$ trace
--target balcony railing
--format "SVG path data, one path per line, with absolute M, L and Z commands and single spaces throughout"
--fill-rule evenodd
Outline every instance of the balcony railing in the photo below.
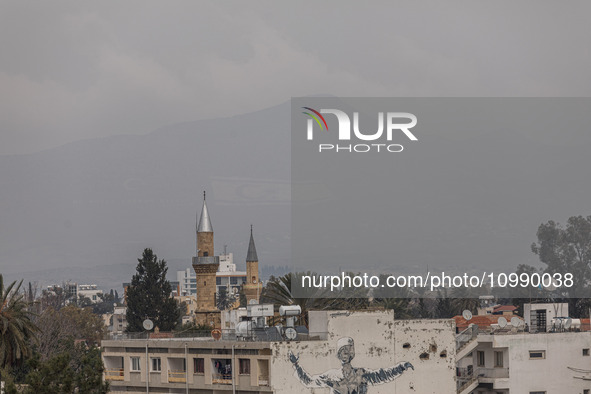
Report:
M 477 368 L 475 374 L 478 378 L 490 378 L 494 379 L 499 378 L 509 378 L 509 369 L 507 368 Z
M 269 386 L 269 376 L 267 375 L 259 375 L 258 380 L 259 387 L 260 386 Z
M 509 368 L 477 368 L 475 371 L 470 368 L 464 368 L 458 369 L 457 374 L 457 393 L 464 393 L 462 392 L 475 381 L 479 380 L 482 384 L 487 382 L 481 382 L 484 380 L 497 379 L 509 378 Z
M 231 385 L 232 383 L 232 377 L 231 373 L 226 374 L 222 374 L 214 373 L 216 374 L 212 374 L 212 383 L 215 384 L 226 384 Z
M 477 325 L 472 325 L 460 333 L 456 335 L 456 349 L 460 349 L 478 336 L 479 328 Z
M 156 338 L 149 333 L 144 332 L 138 333 L 108 333 L 102 338 L 105 340 L 144 340 L 149 339 L 168 340 L 172 341 L 190 338 L 199 341 L 214 341 L 211 331 L 187 331 L 183 332 L 176 332 L 168 333 L 160 332 L 160 335 Z M 274 342 L 286 340 L 281 332 L 273 327 L 266 330 L 252 330 L 245 333 L 237 333 L 232 329 L 222 329 L 220 341 Z M 312 341 L 325 340 L 328 336 L 327 332 L 311 332 L 309 333 L 299 333 L 296 341 Z
M 123 367 L 118 369 L 106 369 L 105 372 L 105 380 L 119 381 L 123 381 L 124 379 L 124 371 Z
M 171 383 L 185 383 L 186 381 L 186 371 L 179 371 L 172 370 L 168 371 L 168 382 Z

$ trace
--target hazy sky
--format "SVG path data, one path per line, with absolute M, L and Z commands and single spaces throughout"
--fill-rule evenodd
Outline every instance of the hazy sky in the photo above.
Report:
M 110 1 L 90 2 L 70 1 L 28 2 L 0 1 L 0 154 L 30 153 L 77 140 L 117 134 L 143 134 L 172 123 L 244 113 L 277 104 L 297 95 L 328 94 L 339 96 L 589 96 L 591 88 L 588 72 L 591 67 L 589 16 L 591 12 L 590 2 L 500 1 L 491 2 L 445 1 L 364 2 L 324 1 Z

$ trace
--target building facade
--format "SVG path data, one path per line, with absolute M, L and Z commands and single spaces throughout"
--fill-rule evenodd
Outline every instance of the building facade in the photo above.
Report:
M 238 335 L 225 332 L 221 340 L 217 341 L 211 338 L 132 339 L 103 341 L 103 360 L 106 368 L 105 377 L 114 393 L 130 392 L 205 393 L 340 393 L 336 387 L 348 387 L 358 393 L 455 393 L 455 328 L 453 320 L 411 320 L 395 321 L 393 311 L 370 311 L 358 312 L 336 311 L 318 311 L 310 314 L 310 331 L 306 333 L 299 332 L 294 340 L 289 340 L 281 334 L 273 339 L 269 336 L 246 340 Z M 273 326 L 265 332 L 277 331 Z
M 484 320 L 493 316 L 476 316 L 469 321 L 475 322 L 458 334 L 458 394 L 507 394 L 511 393 L 540 394 L 561 394 L 566 393 L 591 394 L 591 334 L 586 327 L 576 326 L 571 327 L 557 326 L 555 318 L 568 315 L 568 304 L 526 304 L 524 309 L 527 313 L 525 319 L 516 316 L 512 318 L 514 324 L 506 320 L 500 323 L 501 315 L 492 325 Z M 537 318 L 528 319 L 529 313 Z M 539 330 L 543 325 L 545 330 Z

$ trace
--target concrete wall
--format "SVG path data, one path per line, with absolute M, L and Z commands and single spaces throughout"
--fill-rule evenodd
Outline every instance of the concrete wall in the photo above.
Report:
M 350 364 L 354 367 L 374 370 L 396 366 L 400 362 L 411 362 L 416 369 L 406 371 L 393 381 L 379 385 L 370 385 L 367 392 L 372 394 L 389 393 L 451 394 L 456 392 L 455 379 L 455 327 L 452 320 L 407 320 L 395 321 L 393 311 L 365 311 L 361 312 L 325 311 L 314 313 L 310 329 L 316 333 L 326 332 L 326 341 L 280 342 L 271 344 L 273 355 L 271 362 L 271 384 L 276 393 L 332 393 L 330 388 L 307 388 L 296 376 L 294 367 L 288 358 L 289 350 L 299 356 L 299 364 L 311 375 L 321 374 L 330 370 L 340 371 L 342 367 L 337 355 L 337 340 L 350 336 L 355 342 L 355 357 Z
M 591 389 L 591 382 L 575 378 L 584 374 L 571 371 L 568 367 L 591 370 L 591 356 L 583 356 L 583 349 L 591 349 L 591 333 L 587 332 L 575 333 L 551 333 L 504 335 L 495 335 L 491 350 L 498 348 L 507 348 L 510 376 L 508 382 L 509 393 L 528 393 L 534 391 L 544 391 L 549 394 L 577 393 L 582 394 L 584 389 Z M 529 356 L 529 350 L 545 350 L 545 359 L 532 360 Z

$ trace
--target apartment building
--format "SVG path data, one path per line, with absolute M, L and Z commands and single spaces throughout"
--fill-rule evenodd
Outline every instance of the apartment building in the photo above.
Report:
M 502 316 L 475 316 L 471 321 L 475 322 L 458 334 L 457 368 L 457 394 L 563 394 L 567 393 L 580 394 L 591 394 L 591 334 L 588 323 L 581 324 L 577 319 L 571 319 L 567 324 L 568 304 L 527 304 L 524 309 L 527 313 L 525 320 L 514 316 L 511 321 Z M 456 318 L 459 327 L 464 323 Z
M 265 327 L 246 334 L 233 329 L 220 332 L 221 339 L 180 337 L 163 339 L 136 339 L 106 340 L 102 342 L 105 379 L 110 382 L 112 392 L 199 393 L 339 393 L 345 386 L 360 393 L 456 393 L 455 368 L 455 326 L 453 320 L 394 320 L 393 311 L 312 311 L 310 315 L 310 330 L 295 326 L 290 333 L 289 328 Z

